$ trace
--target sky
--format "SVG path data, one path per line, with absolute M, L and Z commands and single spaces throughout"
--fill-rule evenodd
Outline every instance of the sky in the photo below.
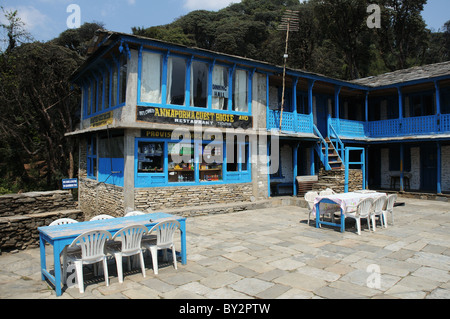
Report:
M 76 11 L 69 10 L 74 3 L 79 9 L 80 23 L 91 22 L 103 22 L 107 30 L 130 33 L 132 27 L 148 27 L 167 24 L 192 11 L 201 9 L 215 11 L 224 8 L 234 2 L 240 2 L 240 0 L 0 0 L 0 6 L 7 10 L 18 10 L 19 16 L 25 24 L 28 31 L 35 40 L 44 42 L 54 38 L 67 29 L 69 25 L 78 22 L 73 18 Z M 429 0 L 422 14 L 429 28 L 436 32 L 443 27 L 444 23 L 450 19 L 449 0 Z M 0 11 L 0 23 L 4 22 L 3 15 Z M 1 33 L 0 38 L 6 38 Z

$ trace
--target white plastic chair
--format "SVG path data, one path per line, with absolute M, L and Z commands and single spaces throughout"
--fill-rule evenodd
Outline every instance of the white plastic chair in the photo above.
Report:
M 105 247 L 106 241 L 112 236 L 109 232 L 102 230 L 94 230 L 82 234 L 75 239 L 69 247 L 70 248 L 79 248 L 82 253 L 69 253 L 65 256 L 64 265 L 67 265 L 67 261 L 73 262 L 75 265 L 76 274 L 80 293 L 84 293 L 83 269 L 83 265 L 90 264 L 95 264 L 99 262 L 103 262 L 104 279 L 105 277 L 106 286 L 109 286 L 107 262 L 105 251 Z M 63 277 L 66 281 L 67 267 L 64 267 L 63 273 Z
M 143 241 L 142 245 L 151 252 L 153 267 L 154 274 L 157 275 L 158 273 L 158 263 L 157 254 L 158 250 L 164 250 L 164 256 L 167 260 L 167 249 L 171 249 L 172 251 L 174 268 L 177 269 L 176 253 L 173 239 L 175 232 L 180 228 L 180 224 L 177 220 L 171 219 L 167 219 L 160 222 L 156 225 L 150 229 L 149 234 L 155 231 L 156 233 L 156 243 L 148 241 Z
M 130 257 L 135 255 L 139 255 L 140 261 L 143 277 L 145 277 L 145 266 L 143 257 L 142 246 L 142 236 L 148 232 L 147 226 L 140 225 L 133 225 L 124 228 L 118 231 L 113 237 L 113 243 L 108 244 L 107 249 L 110 254 L 114 255 L 115 259 L 116 259 L 117 271 L 119 278 L 119 282 L 123 284 L 123 276 L 122 257 Z M 131 270 L 130 258 L 128 258 L 128 269 Z
M 388 212 L 389 214 L 390 212 L 391 216 L 392 225 L 394 225 L 394 215 L 393 211 L 394 205 L 397 199 L 397 195 L 395 194 L 393 194 L 388 196 L 384 206 L 383 209 L 384 216 L 385 220 L 385 225 L 387 228 L 387 218 L 386 216 Z
M 319 196 L 323 196 L 334 195 L 337 193 L 330 188 L 327 188 L 327 189 L 320 192 L 319 195 Z M 331 218 L 333 223 L 335 223 L 335 218 L 334 213 L 336 212 L 340 212 L 340 207 L 337 203 L 335 206 L 336 206 L 335 210 L 332 212 L 326 213 L 329 214 Z
M 335 192 L 330 188 L 327 188 L 326 190 L 321 191 L 319 195 L 322 196 L 333 195 L 337 193 Z
M 62 218 L 56 220 L 49 224 L 49 226 L 55 226 L 73 224 L 77 223 L 79 222 L 75 220 L 70 218 Z M 72 254 L 78 252 L 80 252 L 80 248 L 78 247 L 69 248 L 68 246 L 65 246 L 61 254 L 63 257 L 63 261 L 67 259 L 67 255 L 68 253 Z M 66 266 L 67 266 L 64 262 L 62 266 L 63 271 Z M 63 277 L 64 279 L 65 281 L 65 277 Z
M 49 226 L 56 226 L 70 224 L 77 223 L 79 222 L 75 220 L 70 218 L 60 218 L 62 219 L 58 219 L 49 224 Z
M 313 210 L 315 198 L 319 196 L 318 192 L 312 191 L 308 191 L 304 196 L 304 198 L 308 205 L 309 210 L 308 221 L 308 225 L 310 225 L 310 217 Z
M 386 196 L 381 196 L 374 200 L 371 210 L 372 210 L 371 215 L 373 231 L 375 232 L 376 230 L 376 217 L 379 217 L 381 225 L 382 228 L 387 227 L 386 225 L 386 221 L 385 214 L 383 210 L 384 205 L 385 206 L 387 198 Z
M 141 211 L 131 211 L 133 212 L 128 212 L 124 217 L 136 216 L 140 215 L 144 215 L 145 213 Z
M 368 224 L 369 230 L 370 232 L 370 224 L 371 210 L 373 202 L 373 198 L 367 198 L 363 200 L 357 205 L 357 210 L 354 212 L 345 212 L 345 217 L 349 217 L 355 219 L 357 228 L 357 231 L 358 235 L 361 235 L 361 226 L 360 222 L 361 218 L 366 218 Z
M 102 214 L 104 215 L 99 215 L 94 217 L 91 219 L 89 220 L 92 221 L 105 220 L 110 219 L 114 219 L 114 217 L 113 216 Z

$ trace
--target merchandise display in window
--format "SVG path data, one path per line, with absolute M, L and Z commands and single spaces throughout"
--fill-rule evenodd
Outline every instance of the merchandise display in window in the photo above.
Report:
M 164 143 L 144 142 L 140 142 L 138 148 L 139 146 L 138 155 L 138 173 L 163 173 L 164 163 Z
M 223 170 L 222 164 L 223 160 L 223 145 L 203 145 L 203 151 L 202 149 L 203 159 L 202 164 L 200 164 L 200 181 L 219 181 L 223 180 L 222 176 Z
M 194 146 L 190 144 L 173 143 L 169 143 L 168 146 L 168 155 L 169 164 L 168 171 L 169 183 L 186 182 L 195 182 L 195 175 L 194 152 Z

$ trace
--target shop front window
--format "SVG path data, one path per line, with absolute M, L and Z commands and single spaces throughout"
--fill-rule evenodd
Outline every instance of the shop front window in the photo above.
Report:
M 227 145 L 227 172 L 243 172 L 248 171 L 248 164 L 249 148 L 248 144 L 242 144 L 238 143 L 240 144 Z
M 199 176 L 201 182 L 210 181 L 223 181 L 223 166 L 222 168 L 223 160 L 223 145 L 219 144 L 212 143 L 210 144 L 202 144 L 202 161 L 199 168 L 200 172 Z
M 193 144 L 181 143 L 168 143 L 168 177 L 169 183 L 195 182 L 195 175 L 194 152 L 194 148 Z
M 164 173 L 164 143 L 146 142 L 139 142 L 138 147 L 138 173 Z

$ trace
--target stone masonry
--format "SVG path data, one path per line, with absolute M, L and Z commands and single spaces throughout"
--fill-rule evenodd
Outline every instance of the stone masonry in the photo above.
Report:
M 313 190 L 317 191 L 321 191 L 329 188 L 333 189 L 336 193 L 345 193 L 345 170 L 335 170 L 327 171 L 321 167 L 319 174 L 319 183 L 314 184 Z M 349 169 L 349 192 L 362 189 L 362 171 L 359 169 Z
M 71 218 L 80 221 L 84 220 L 82 211 L 78 210 L 78 203 L 74 201 L 70 191 L 52 191 L 50 192 L 34 192 L 30 193 L 6 195 L 0 196 L 0 253 L 4 251 L 23 250 L 29 248 L 39 247 L 39 238 L 38 227 L 46 226 L 55 220 L 61 218 Z
M 199 186 L 171 187 L 167 187 L 140 189 L 135 189 L 135 209 L 140 210 L 154 210 L 177 208 L 188 206 L 195 206 L 219 204 L 225 204 L 239 202 L 249 202 L 253 194 L 252 183 L 244 184 L 227 184 L 221 185 Z

